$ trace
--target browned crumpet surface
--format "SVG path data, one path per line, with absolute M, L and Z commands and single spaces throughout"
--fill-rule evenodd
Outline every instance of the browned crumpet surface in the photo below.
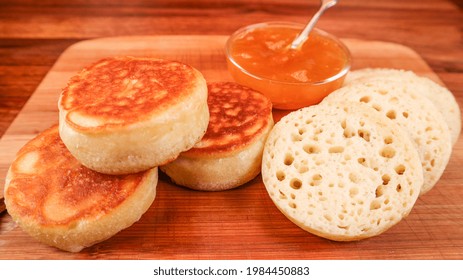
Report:
M 190 94 L 190 89 L 194 87 L 196 78 L 194 70 L 190 66 L 177 62 L 151 58 L 118 57 L 103 59 L 82 70 L 79 74 L 71 78 L 67 86 L 63 91 L 60 105 L 69 112 L 66 118 L 67 123 L 77 129 L 89 129 L 115 127 L 135 123 L 147 119 L 153 114 L 168 108 L 172 104 Z
M 53 126 L 39 135 L 28 143 L 18 152 L 16 160 L 12 164 L 10 171 L 10 180 L 5 196 L 9 203 L 9 211 L 25 218 L 34 220 L 43 225 L 66 225 L 82 218 L 90 220 L 106 213 L 119 205 L 134 192 L 142 178 L 142 174 L 138 174 L 123 176 L 113 176 L 101 174 L 82 166 L 67 150 L 59 137 L 57 126 Z
M 251 89 L 232 82 L 217 82 L 208 84 L 208 103 L 210 114 L 210 121 L 206 133 L 200 142 L 196 144 L 194 148 L 186 152 L 185 155 L 189 156 L 227 152 L 231 152 L 251 143 L 257 138 L 259 138 L 271 120 L 272 105 L 269 99 L 260 93 Z

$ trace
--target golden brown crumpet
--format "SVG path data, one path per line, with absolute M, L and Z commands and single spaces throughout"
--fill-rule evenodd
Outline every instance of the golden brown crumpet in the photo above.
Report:
M 148 119 L 152 115 L 163 110 L 188 95 L 194 85 L 192 81 L 196 80 L 196 74 L 191 67 L 180 63 L 156 59 L 151 59 L 127 57 L 109 58 L 103 59 L 84 69 L 79 75 L 72 77 L 67 86 L 63 91 L 60 104 L 64 110 L 68 111 L 65 121 L 77 129 L 96 131 L 111 127 L 124 126 Z M 95 123 L 80 122 L 80 117 L 95 118 Z
M 173 162 L 161 167 L 177 184 L 199 190 L 218 191 L 236 187 L 254 178 L 260 171 L 262 152 L 265 141 L 270 130 L 273 126 L 272 105 L 268 98 L 256 91 L 232 82 L 217 82 L 208 84 L 208 103 L 210 114 L 210 121 L 205 135 L 193 148 L 183 153 Z
M 128 227 L 138 220 L 148 209 L 155 198 L 158 177 L 156 168 L 130 175 L 107 175 L 95 172 L 81 165 L 68 151 L 61 140 L 58 133 L 58 126 L 54 126 L 40 134 L 24 146 L 18 153 L 7 174 L 5 188 L 5 200 L 8 212 L 24 231 L 40 241 L 49 245 L 68 251 L 75 252 L 111 237 L 121 230 Z
M 73 155 L 84 165 L 99 172 L 109 174 L 127 174 L 142 171 L 168 162 L 176 158 L 180 152 L 190 149 L 205 133 L 209 119 L 207 104 L 207 86 L 202 74 L 192 67 L 179 62 L 150 58 L 117 57 L 103 59 L 82 70 L 79 74 L 71 78 L 67 86 L 63 91 L 59 100 L 60 120 L 60 134 L 63 141 Z
M 210 121 L 206 133 L 201 140 L 191 149 L 185 152 L 184 155 L 194 156 L 215 154 L 220 153 L 231 153 L 234 151 L 246 146 L 260 138 L 261 134 L 266 131 L 271 123 L 273 123 L 272 114 L 272 105 L 269 99 L 260 93 L 251 89 L 232 82 L 217 82 L 208 84 L 208 104 L 210 112 Z

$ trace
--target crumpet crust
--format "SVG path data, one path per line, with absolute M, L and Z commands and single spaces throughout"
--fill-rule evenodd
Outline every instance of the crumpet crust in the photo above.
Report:
M 190 95 L 189 91 L 193 89 L 196 78 L 196 73 L 192 67 L 178 62 L 152 58 L 118 57 L 114 58 L 104 58 L 85 68 L 77 75 L 71 78 L 67 85 L 63 90 L 59 104 L 61 109 L 67 112 L 65 121 L 76 130 L 90 130 L 94 132 L 104 129 L 132 124 L 149 119 L 153 115 L 158 114 Z
M 58 126 L 54 126 L 40 134 L 24 146 L 18 153 L 8 172 L 5 187 L 5 202 L 9 213 L 22 229 L 38 240 L 52 246 L 68 251 L 75 252 L 109 238 L 121 230 L 128 227 L 140 219 L 141 215 L 146 212 L 155 199 L 158 176 L 156 168 L 130 175 L 118 176 L 107 175 L 95 172 L 81 165 L 69 152 L 59 137 Z

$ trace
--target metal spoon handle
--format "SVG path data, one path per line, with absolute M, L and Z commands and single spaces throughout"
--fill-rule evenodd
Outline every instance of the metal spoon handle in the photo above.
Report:
M 322 4 L 320 8 L 317 12 L 312 18 L 304 29 L 294 40 L 291 44 L 290 47 L 292 49 L 296 49 L 306 40 L 307 40 L 308 36 L 323 13 L 329 8 L 337 4 L 338 0 L 322 0 Z

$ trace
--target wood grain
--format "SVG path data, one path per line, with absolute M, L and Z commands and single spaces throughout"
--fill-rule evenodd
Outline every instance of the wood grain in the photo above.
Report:
M 110 239 L 76 254 L 63 252 L 35 241 L 20 229 L 7 214 L 0 215 L 0 259 L 459 259 L 463 258 L 463 196 L 461 189 L 463 178 L 459 168 L 463 163 L 463 141 L 461 137 L 455 147 L 447 169 L 435 188 L 419 199 L 409 217 L 382 235 L 362 241 L 346 243 L 329 241 L 310 234 L 300 229 L 285 218 L 272 203 L 259 176 L 252 181 L 234 190 L 212 193 L 193 191 L 172 184 L 167 177 L 161 174 L 156 201 L 140 221 Z M 80 42 L 71 46 L 62 54 L 43 80 L 0 141 L 0 186 L 4 185 L 4 177 L 16 151 L 33 136 L 57 122 L 57 110 L 56 105 L 60 91 L 67 79 L 84 66 L 102 57 L 114 55 L 146 55 L 178 60 L 192 65 L 200 70 L 208 81 L 221 80 L 231 80 L 226 67 L 223 48 L 227 36 L 130 36 L 98 39 Z M 400 44 L 352 39 L 343 39 L 353 54 L 354 68 L 371 67 L 396 67 L 408 69 L 442 82 L 423 59 L 413 50 Z M 462 96 L 458 93 L 457 100 L 462 107 Z M 276 117 L 286 112 L 275 111 Z

